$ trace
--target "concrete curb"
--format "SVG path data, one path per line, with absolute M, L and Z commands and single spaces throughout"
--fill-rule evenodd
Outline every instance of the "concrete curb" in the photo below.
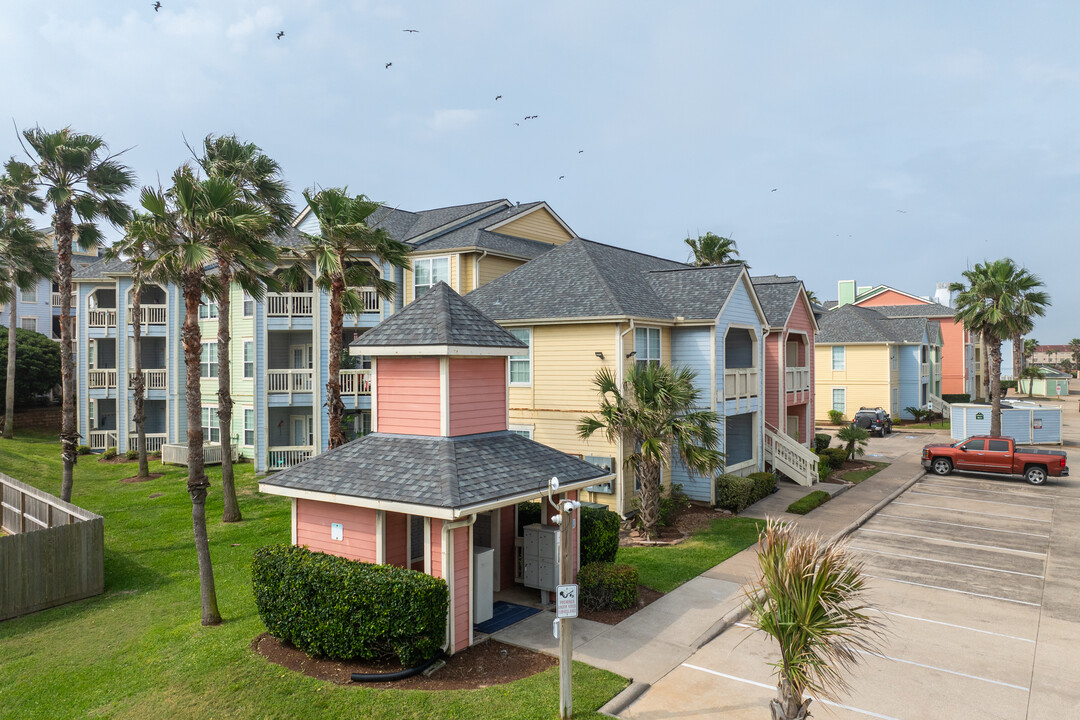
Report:
M 612 717 L 617 717 L 646 692 L 652 686 L 648 683 L 632 682 L 629 686 L 610 700 L 596 711 L 600 714 Z

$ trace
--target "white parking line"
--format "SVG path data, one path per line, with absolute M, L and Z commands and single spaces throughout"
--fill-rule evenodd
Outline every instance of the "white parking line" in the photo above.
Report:
M 1051 523 L 1053 520 L 1047 520 L 1008 515 L 997 513 L 991 513 L 936 506 L 914 503 L 909 503 L 896 500 L 891 504 L 899 505 L 919 507 L 952 512 L 960 512 L 964 513 L 1023 520 L 1030 522 Z
M 1033 639 L 1023 638 L 981 629 L 950 623 L 898 613 L 886 611 L 875 608 L 868 608 L 867 610 L 873 612 L 877 612 L 881 614 L 927 623 L 975 632 L 1033 644 L 1037 641 Z
M 872 656 L 900 663 L 907 664 L 962 677 L 997 685 L 1020 690 L 1027 692 L 1030 688 L 1000 681 L 929 665 L 890 656 L 875 652 L 855 649 L 861 654 Z
M 882 517 L 929 523 L 939 524 L 974 529 L 978 529 L 996 532 L 1046 538 L 1050 538 L 1049 534 L 1032 533 L 1020 531 L 1007 530 L 983 526 L 978 526 L 934 520 L 882 513 L 878 513 L 875 517 Z
M 855 546 L 848 546 L 853 550 L 922 561 L 965 567 L 982 570 L 1031 577 L 1044 580 L 1044 576 L 1036 574 L 965 563 L 937 559 L 871 549 Z
M 957 500 L 963 500 L 967 502 L 974 502 L 987 504 L 1004 505 L 1010 507 L 1021 507 L 1031 509 L 1041 509 L 1052 510 L 1051 506 L 1035 506 L 1016 503 L 1010 503 L 995 501 L 983 500 L 931 493 L 915 490 L 909 490 L 907 494 L 918 495 L 923 495 L 943 498 Z
M 990 490 L 977 487 L 961 486 L 932 482 L 928 482 L 924 480 L 916 484 L 928 487 L 934 487 L 965 490 L 975 492 L 1006 495 L 1017 497 L 1022 497 L 1028 499 L 1044 499 L 1044 497 L 1039 495 L 1017 491 L 1011 491 Z
M 872 575 L 864 573 L 865 577 L 903 584 L 951 592 L 990 599 L 998 600 L 1035 607 L 1042 607 L 1039 603 L 1025 601 L 962 590 L 898 579 L 881 576 Z
M 1000 546 L 971 543 L 944 538 L 923 536 L 897 532 L 871 529 L 864 527 L 858 532 L 866 532 L 891 535 L 916 539 L 920 539 L 987 549 L 1008 551 L 1014 553 L 1030 555 L 1045 558 L 1047 554 L 1031 551 L 1027 551 Z
M 775 686 L 746 679 L 724 673 L 688 663 L 683 663 L 682 666 L 734 681 L 770 690 L 776 690 Z M 898 718 L 861 709 L 835 702 L 819 698 L 815 698 L 816 701 L 828 706 L 836 707 L 883 720 L 898 720 Z

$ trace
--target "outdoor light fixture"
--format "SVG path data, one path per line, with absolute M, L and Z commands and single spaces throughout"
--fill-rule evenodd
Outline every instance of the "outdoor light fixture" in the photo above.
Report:
M 626 358 L 630 358 L 636 355 L 636 350 L 633 350 L 626 354 Z
M 596 357 L 602 360 L 605 358 L 604 353 L 600 351 L 596 351 L 594 354 Z

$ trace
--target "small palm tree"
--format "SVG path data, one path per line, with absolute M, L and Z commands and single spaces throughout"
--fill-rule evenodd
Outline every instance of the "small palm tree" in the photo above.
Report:
M 1060 363 L 1059 364 L 1061 369 L 1069 373 L 1071 373 L 1076 366 L 1070 359 L 1067 358 Z
M 1037 350 L 1040 343 L 1035 339 L 1029 338 L 1024 340 L 1023 349 L 1023 355 L 1026 362 L 1029 362 Z
M 687 237 L 684 241 L 691 249 L 693 264 L 697 266 L 708 266 L 737 264 L 746 265 L 746 261 L 736 258 L 739 254 L 735 241 L 729 238 L 718 236 L 708 231 L 706 234 L 695 239 Z
M 862 599 L 867 588 L 861 562 L 854 558 L 843 543 L 824 544 L 817 535 L 798 535 L 794 526 L 770 518 L 759 537 L 757 556 L 760 575 L 745 590 L 754 627 L 775 639 L 779 647 L 781 659 L 772 665 L 778 678 L 777 698 L 770 702 L 772 720 L 802 720 L 809 717 L 810 694 L 835 701 L 838 695 L 850 691 L 844 674 L 858 663 L 863 653 L 877 653 L 883 633 L 881 623 L 866 613 L 872 608 Z
M 814 305 L 821 305 L 821 303 L 814 292 L 806 289 L 806 295 L 808 302 Z
M 720 419 L 715 412 L 700 409 L 700 392 L 694 385 L 695 374 L 691 369 L 648 364 L 635 364 L 628 368 L 621 387 L 611 369 L 603 368 L 597 374 L 593 382 L 601 397 L 599 415 L 583 417 L 578 426 L 578 436 L 586 440 L 601 430 L 611 443 L 621 440 L 626 449 L 625 466 L 634 473 L 639 482 L 641 525 L 649 539 L 656 538 L 659 517 L 660 481 L 663 466 L 670 467 L 672 456 L 678 456 L 691 471 L 706 477 L 722 468 L 724 456 L 717 448 L 719 437 L 715 425 Z
M 1033 397 L 1034 380 L 1043 378 L 1044 372 L 1040 367 L 1030 365 L 1023 368 L 1019 379 L 1028 380 L 1028 391 L 1029 399 Z
M 844 445 L 849 460 L 853 460 L 856 455 L 863 455 L 870 435 L 868 429 L 860 428 L 853 423 L 839 430 L 836 436 Z

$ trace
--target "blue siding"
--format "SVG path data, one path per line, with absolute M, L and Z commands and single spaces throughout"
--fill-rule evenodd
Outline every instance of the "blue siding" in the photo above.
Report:
M 711 328 L 707 327 L 689 327 L 671 329 L 671 365 L 688 367 L 698 374 L 694 382 L 700 394 L 702 408 L 711 408 L 710 387 L 711 358 L 710 353 Z M 712 480 L 708 477 L 703 477 L 693 473 L 676 457 L 670 469 L 671 483 L 676 484 L 681 483 L 684 491 L 690 499 L 705 502 L 713 502 Z
M 18 327 L 22 327 L 22 318 L 35 318 L 38 332 L 52 338 L 52 319 L 54 314 L 51 302 L 52 283 L 50 279 L 39 279 L 35 298 L 32 302 L 23 300 L 23 291 L 19 290 L 17 294 L 16 319 Z M 3 311 L 0 315 L 0 326 L 7 326 L 10 309 L 5 303 Z M 59 313 L 59 307 L 55 312 Z
M 317 290 L 319 311 L 318 316 L 318 329 L 316 343 L 318 367 L 316 373 L 315 400 L 312 404 L 314 418 L 320 429 L 316 430 L 316 453 L 322 452 L 327 446 L 329 434 L 329 421 L 326 409 L 326 383 L 328 379 L 329 340 L 330 332 L 330 294 Z
M 751 293 L 745 284 L 740 282 L 733 290 L 725 307 L 716 324 L 716 364 L 717 412 L 724 418 L 747 415 L 750 421 L 737 419 L 738 427 L 732 429 L 730 438 L 726 423 L 721 423 L 721 440 L 724 452 L 729 455 L 728 441 L 739 443 L 748 426 L 752 434 L 755 428 L 759 446 L 763 433 L 763 414 L 761 410 L 764 394 L 764 346 L 761 320 L 756 311 Z M 724 400 L 724 372 L 726 365 L 726 335 L 732 325 L 750 329 L 757 341 L 756 364 L 759 370 L 759 384 L 757 396 L 746 400 Z M 757 457 L 757 465 L 750 471 L 763 468 L 763 453 L 760 446 L 753 449 L 753 457 Z M 751 458 L 742 458 L 737 449 L 733 457 L 728 457 L 725 464 L 732 465 Z M 745 361 L 744 357 L 734 359 L 736 366 Z
M 910 413 L 905 412 L 904 407 L 921 407 L 920 398 L 920 365 L 919 346 L 911 345 L 896 345 L 899 358 L 898 368 L 899 398 L 899 406 L 896 413 L 903 419 L 913 419 Z M 857 407 L 850 410 L 857 410 Z
M 1019 443 L 1054 444 L 1061 444 L 1062 408 L 1053 406 L 1021 406 L 1013 408 L 1002 407 L 1002 435 L 1012 437 Z M 961 440 L 973 435 L 985 435 L 990 433 L 990 423 L 991 411 L 989 405 L 954 405 L 951 436 L 955 440 Z M 1041 421 L 1041 428 L 1033 428 L 1035 419 Z M 983 420 L 976 419 L 977 413 L 982 413 Z
M 131 286 L 131 278 L 120 278 L 117 282 L 115 294 L 116 298 L 118 332 L 116 341 L 117 393 L 118 400 L 117 404 L 118 420 L 118 452 L 127 452 L 128 431 L 135 429 L 130 419 L 130 414 L 133 410 L 127 401 L 130 396 L 128 379 L 129 353 L 126 328 L 130 328 L 130 319 L 126 300 L 128 290 Z M 125 331 L 118 331 L 123 327 Z
M 266 327 L 265 302 L 256 302 L 253 323 L 253 334 L 255 353 L 255 374 L 253 392 L 253 400 L 256 418 L 256 436 L 254 456 L 255 472 L 262 472 L 266 471 L 266 449 L 268 445 L 266 398 L 265 392 L 267 363 L 266 350 L 268 342 Z

